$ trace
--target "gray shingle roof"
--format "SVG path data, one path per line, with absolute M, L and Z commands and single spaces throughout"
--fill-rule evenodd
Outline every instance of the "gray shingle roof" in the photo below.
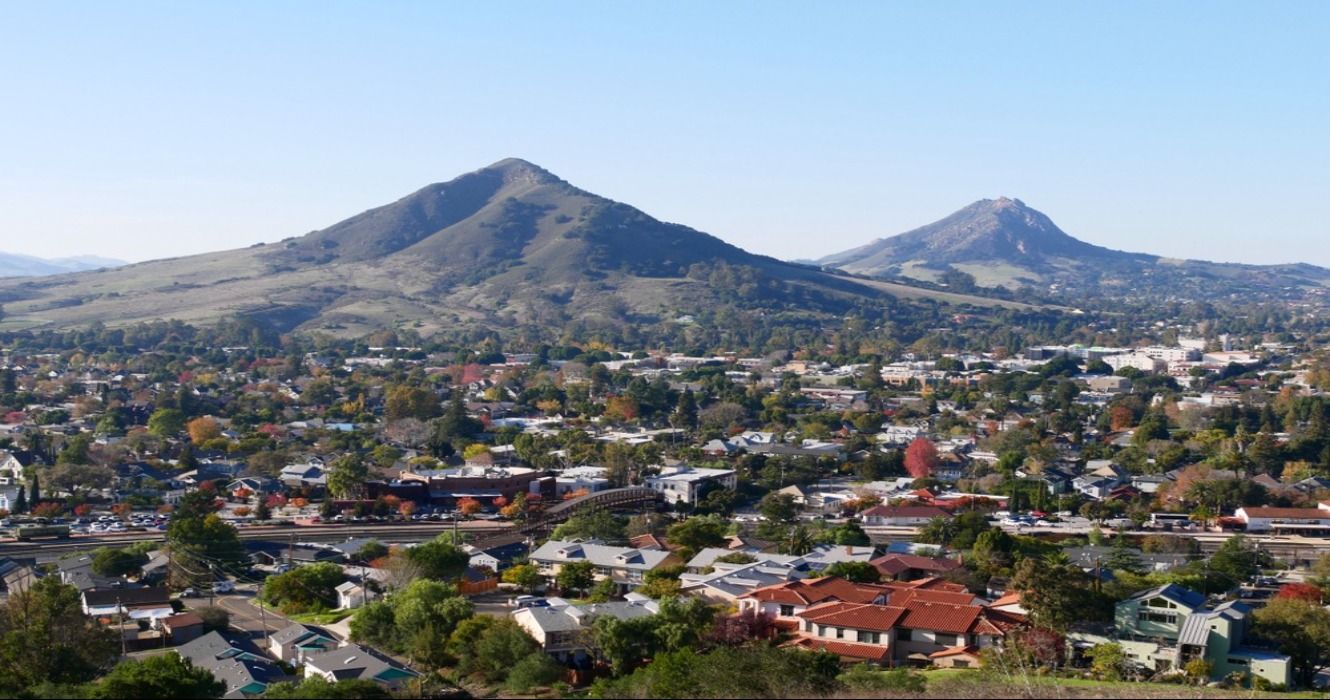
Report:
M 651 549 L 637 549 L 596 544 L 554 540 L 549 540 L 531 554 L 530 560 L 541 562 L 560 563 L 587 561 L 599 567 L 647 571 L 657 568 L 670 556 L 670 552 Z

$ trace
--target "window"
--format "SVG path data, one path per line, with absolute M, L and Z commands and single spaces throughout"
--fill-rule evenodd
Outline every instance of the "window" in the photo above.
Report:
M 965 659 L 957 659 L 952 664 L 954 668 L 970 668 L 970 662 Z
M 794 607 L 791 605 L 780 605 L 779 610 L 779 615 L 783 617 L 790 617 L 794 615 Z
M 857 641 L 860 643 L 880 644 L 880 633 L 876 632 L 864 631 L 857 631 Z
M 824 625 L 818 625 L 818 636 L 823 637 L 827 637 L 827 627 Z
M 1163 612 L 1148 610 L 1142 610 L 1138 612 L 1138 621 L 1160 623 L 1173 625 L 1177 623 L 1177 614 L 1170 612 Z
M 1230 665 L 1241 666 L 1245 666 L 1249 665 L 1249 660 L 1240 658 L 1227 658 L 1227 663 Z
M 913 630 L 901 628 L 897 632 L 897 641 L 911 641 L 913 638 L 912 634 Z
M 958 643 L 957 636 L 939 633 L 935 635 L 935 642 L 940 645 L 947 646 L 954 646 Z

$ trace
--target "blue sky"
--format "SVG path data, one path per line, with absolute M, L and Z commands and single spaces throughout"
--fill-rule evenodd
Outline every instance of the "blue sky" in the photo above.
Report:
M 48 256 L 98 254 L 135 260 L 229 248 L 301 234 L 508 156 L 525 157 L 583 188 L 784 259 L 821 256 L 922 225 L 982 197 L 1018 196 L 1077 237 L 1114 248 L 1231 262 L 1330 261 L 1330 51 L 1325 45 L 1330 3 L 803 2 L 279 3 L 74 3 L 0 2 L 0 250 Z

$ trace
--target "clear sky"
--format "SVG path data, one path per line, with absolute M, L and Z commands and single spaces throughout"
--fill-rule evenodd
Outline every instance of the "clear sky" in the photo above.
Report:
M 1229 261 L 1330 263 L 1330 2 L 695 2 L 61 2 L 0 0 L 0 250 L 47 256 L 97 254 L 135 260 L 230 248 L 304 233 L 508 156 L 527 158 L 585 189 L 638 206 L 654 216 L 710 232 L 752 251 L 787 258 L 816 258 L 930 222 L 982 197 L 1018 196 L 1079 238 L 1119 249 Z

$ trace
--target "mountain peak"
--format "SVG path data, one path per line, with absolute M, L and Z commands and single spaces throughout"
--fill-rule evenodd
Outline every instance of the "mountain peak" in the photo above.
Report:
M 1088 257 L 1103 253 L 1102 249 L 1074 238 L 1061 230 L 1047 216 L 1018 199 L 1002 196 L 995 199 L 981 199 L 934 223 L 842 253 L 824 258 L 820 263 L 867 274 L 880 274 L 910 263 L 941 269 L 954 263 L 1011 264 L 1027 269 L 1043 269 L 1054 259 Z
M 475 172 L 481 173 L 494 172 L 502 174 L 504 181 L 509 183 L 525 181 L 537 184 L 549 184 L 561 182 L 560 178 L 547 170 L 527 160 L 509 156 Z

